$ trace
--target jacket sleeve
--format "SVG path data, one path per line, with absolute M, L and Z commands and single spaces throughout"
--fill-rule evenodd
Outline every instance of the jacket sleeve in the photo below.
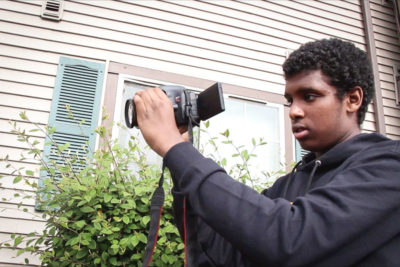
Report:
M 334 181 L 322 187 L 313 189 L 306 196 L 297 198 L 293 204 L 281 198 L 271 199 L 234 180 L 226 174 L 224 170 L 211 160 L 203 157 L 190 143 L 180 143 L 172 148 L 165 157 L 166 166 L 170 169 L 176 189 L 190 201 L 193 211 L 217 233 L 232 244 L 253 262 L 268 266 L 334 265 L 340 262 L 350 263 L 374 250 L 374 246 L 382 244 L 399 232 L 399 226 L 393 227 L 393 222 L 400 221 L 399 205 L 400 201 L 398 172 L 400 159 L 398 151 L 391 153 L 382 161 L 381 155 L 372 153 L 337 175 Z M 383 178 L 382 169 L 386 172 Z

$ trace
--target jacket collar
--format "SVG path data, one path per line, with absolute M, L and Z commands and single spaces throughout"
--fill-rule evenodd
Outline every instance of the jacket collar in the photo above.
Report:
M 371 133 L 369 134 L 365 133 L 361 133 L 343 142 L 336 145 L 324 154 L 318 159 L 322 164 L 320 165 L 324 168 L 330 168 L 338 165 L 354 154 L 371 146 L 383 141 L 389 140 L 389 139 L 377 133 Z M 303 157 L 302 162 L 298 169 L 301 170 L 306 170 L 314 168 L 316 158 L 314 153 L 310 152 Z

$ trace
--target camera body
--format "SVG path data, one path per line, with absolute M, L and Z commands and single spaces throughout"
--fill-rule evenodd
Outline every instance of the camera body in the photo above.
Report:
M 225 110 L 221 84 L 219 83 L 215 83 L 204 91 L 198 94 L 185 88 L 186 87 L 175 85 L 166 85 L 160 86 L 170 100 L 173 106 L 176 123 L 179 126 L 187 125 L 190 123 L 193 125 L 198 126 L 201 120 L 206 120 L 219 113 Z M 125 106 L 125 121 L 128 128 L 138 127 L 135 104 L 132 99 L 127 99 Z
M 170 100 L 173 106 L 175 117 L 176 122 L 178 126 L 184 125 L 188 124 L 189 120 L 192 120 L 192 123 L 195 125 L 199 123 L 198 109 L 197 106 L 197 96 L 193 92 L 186 90 L 183 86 L 169 85 L 159 86 L 166 94 Z

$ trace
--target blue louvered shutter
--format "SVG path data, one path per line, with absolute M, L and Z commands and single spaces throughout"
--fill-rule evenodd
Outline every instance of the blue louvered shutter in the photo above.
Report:
M 58 69 L 49 118 L 49 126 L 56 129 L 52 135 L 53 143 L 46 137 L 46 144 L 44 149 L 43 156 L 45 162 L 54 161 L 61 165 L 65 162 L 55 151 L 57 146 L 63 145 L 69 142 L 68 153 L 75 155 L 82 159 L 90 155 L 95 147 L 95 136 L 94 131 L 97 126 L 100 103 L 102 85 L 104 74 L 104 64 L 75 59 L 63 57 L 61 56 Z M 50 175 L 44 169 L 40 174 L 39 185 Z M 85 161 L 74 163 L 74 169 L 78 170 L 84 167 Z M 73 117 L 68 113 L 67 104 L 69 107 Z
M 305 154 L 306 155 L 309 151 L 302 148 L 297 140 L 295 140 L 295 146 L 296 158 L 296 162 L 299 162 L 302 158 Z

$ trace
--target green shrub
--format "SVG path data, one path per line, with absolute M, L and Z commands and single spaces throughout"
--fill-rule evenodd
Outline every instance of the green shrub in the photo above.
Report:
M 161 166 L 147 166 L 143 152 L 139 150 L 137 138 L 132 137 L 127 148 L 122 148 L 117 142 L 111 141 L 106 129 L 101 126 L 96 131 L 102 139 L 102 146 L 91 154 L 91 158 L 81 158 L 68 152 L 68 145 L 55 145 L 57 154 L 63 159 L 62 164 L 51 161 L 44 162 L 41 150 L 37 147 L 39 142 L 31 140 L 31 136 L 12 122 L 14 128 L 13 133 L 18 134 L 18 140 L 27 144 L 30 148 L 28 154 L 42 162 L 42 170 L 51 175 L 40 186 L 29 181 L 28 177 L 33 175 L 34 170 L 17 169 L 13 172 L 15 176 L 14 183 L 25 182 L 37 191 L 36 202 L 46 222 L 45 229 L 42 233 L 31 233 L 27 235 L 11 234 L 11 240 L 0 245 L 16 249 L 23 242 L 27 242 L 24 248 L 18 250 L 17 255 L 27 252 L 39 254 L 43 265 L 52 266 L 140 266 L 147 241 L 147 237 L 150 218 L 149 214 L 150 198 L 157 185 Z M 173 223 L 171 194 L 167 193 L 159 233 L 159 237 L 151 266 L 182 266 L 184 246 Z M 51 141 L 51 135 L 56 129 L 43 130 Z M 131 172 L 132 164 L 136 165 L 137 173 Z M 23 112 L 20 118 L 29 121 Z M 76 167 L 84 163 L 86 167 L 80 169 Z M 168 183 L 165 183 L 165 190 L 169 192 Z M 6 166 L 12 169 L 12 163 Z M 25 198 L 33 197 L 26 194 Z M 7 156 L 4 160 L 9 161 Z M 18 206 L 23 207 L 21 202 Z

